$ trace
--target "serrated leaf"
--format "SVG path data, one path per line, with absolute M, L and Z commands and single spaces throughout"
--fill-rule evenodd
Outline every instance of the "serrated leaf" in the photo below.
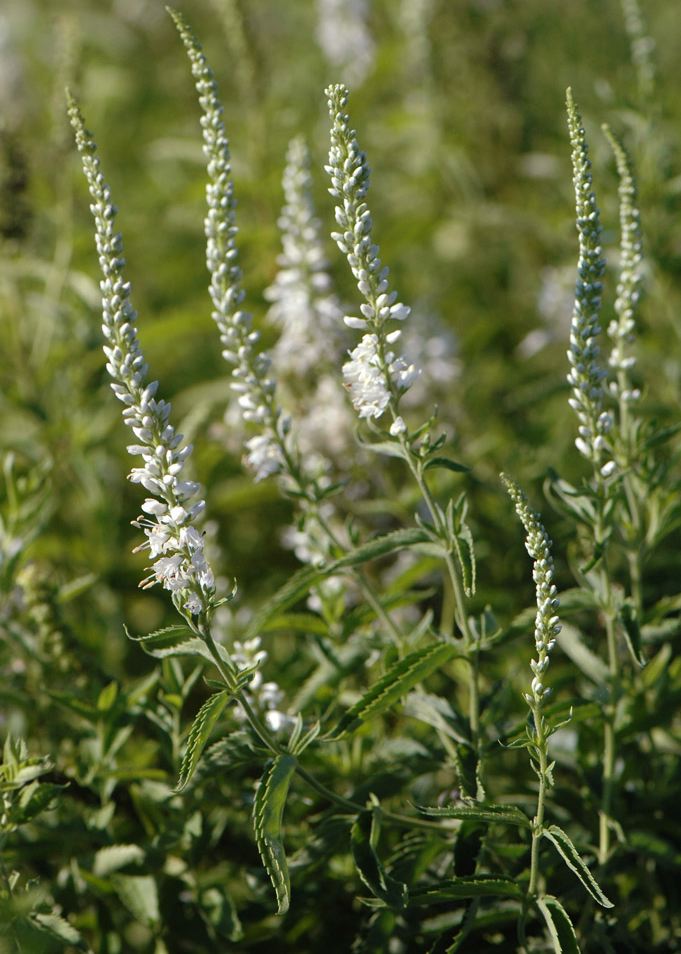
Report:
M 529 820 L 525 814 L 515 806 L 511 805 L 488 803 L 489 804 L 437 806 L 432 807 L 417 806 L 419 811 L 429 816 L 475 821 L 490 823 L 497 822 L 530 829 L 531 825 Z
M 454 548 L 461 571 L 462 577 L 462 582 L 465 594 L 469 598 L 475 594 L 477 568 L 473 536 L 467 523 L 462 520 L 458 531 L 453 538 Z
M 412 652 L 394 664 L 378 682 L 374 684 L 364 696 L 344 714 L 331 734 L 331 738 L 340 738 L 347 732 L 353 730 L 372 717 L 386 710 L 431 673 L 457 654 L 455 645 L 440 642 Z
M 359 814 L 351 829 L 351 851 L 360 878 L 373 895 L 391 908 L 402 909 L 406 908 L 408 903 L 408 892 L 407 885 L 391 877 L 385 870 L 376 852 L 379 834 L 380 809 L 374 807 Z
M 52 939 L 60 941 L 66 944 L 82 946 L 83 940 L 78 930 L 71 925 L 66 919 L 55 913 L 41 913 L 32 913 L 29 918 L 30 923 L 42 933 L 49 935 Z
M 134 876 L 115 873 L 111 875 L 110 882 L 120 899 L 136 920 L 151 927 L 158 925 L 160 917 L 157 885 L 153 877 L 148 875 Z
M 426 905 L 440 901 L 451 901 L 451 900 L 493 896 L 518 898 L 522 897 L 522 891 L 516 880 L 498 875 L 489 875 L 481 874 L 469 877 L 465 877 L 439 882 L 424 891 L 416 893 L 411 896 L 411 902 L 415 905 Z
M 547 895 L 536 900 L 536 904 L 544 918 L 556 954 L 581 954 L 574 927 L 568 915 L 556 897 Z
M 173 625 L 153 632 L 146 635 L 137 636 L 133 635 L 124 627 L 127 637 L 138 644 L 149 655 L 158 659 L 163 659 L 171 656 L 186 655 L 200 656 L 211 662 L 214 661 L 206 644 L 185 626 L 181 625 Z
M 103 877 L 132 863 L 138 863 L 144 860 L 144 851 L 136 844 L 117 844 L 105 847 L 96 852 L 93 865 L 93 873 L 99 877 Z
M 231 691 L 225 689 L 210 696 L 197 713 L 190 729 L 175 791 L 181 791 L 187 784 L 193 775 L 202 753 L 219 718 L 232 695 Z
M 425 542 L 429 539 L 428 533 L 420 528 L 408 528 L 390 532 L 374 538 L 354 549 L 329 565 L 325 569 L 326 576 L 344 568 L 362 564 L 393 552 Z
M 269 763 L 259 783 L 254 802 L 252 816 L 257 846 L 264 866 L 274 888 L 278 907 L 277 913 L 283 915 L 288 910 L 290 899 L 290 882 L 287 863 L 281 835 L 282 818 L 291 779 L 295 771 L 297 760 L 291 755 L 285 754 L 278 756 Z
M 430 458 L 424 466 L 424 471 L 436 468 L 442 468 L 459 473 L 465 473 L 470 471 L 469 467 L 448 458 L 439 456 L 441 457 Z
M 613 903 L 607 898 L 594 878 L 591 872 L 566 833 L 558 826 L 552 825 L 542 829 L 542 835 L 552 843 L 567 865 L 579 879 L 590 895 L 602 906 L 606 908 L 613 907 Z

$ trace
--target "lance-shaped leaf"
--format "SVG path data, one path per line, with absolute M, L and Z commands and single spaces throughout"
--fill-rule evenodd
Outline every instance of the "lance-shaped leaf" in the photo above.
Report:
M 190 729 L 179 775 L 176 791 L 181 791 L 190 780 L 198 764 L 201 755 L 219 718 L 232 695 L 230 691 L 225 689 L 210 696 L 198 712 Z
M 348 552 L 338 559 L 320 567 L 306 566 L 293 575 L 261 609 L 254 617 L 244 635 L 244 639 L 249 639 L 260 634 L 267 626 L 268 622 L 299 601 L 309 592 L 310 588 L 326 578 L 344 569 L 354 567 L 405 548 L 422 544 L 429 539 L 428 533 L 419 528 L 411 528 L 388 533 L 375 538 Z
M 79 932 L 65 919 L 55 912 L 43 913 L 35 912 L 28 915 L 28 923 L 41 934 L 47 936 L 51 941 L 60 943 L 60 950 L 66 945 L 73 946 L 85 951 L 86 946 Z M 41 944 L 40 949 L 45 949 Z M 51 944 L 49 949 L 54 949 Z
M 449 458 L 439 456 L 437 457 L 429 458 L 423 469 L 428 470 L 437 468 L 441 468 L 449 470 L 453 472 L 462 473 L 470 472 L 470 467 L 457 462 Z
M 413 905 L 427 905 L 441 901 L 445 902 L 453 900 L 492 896 L 518 898 L 522 897 L 522 890 L 515 880 L 499 875 L 481 874 L 439 882 L 433 885 L 424 891 L 412 894 L 411 901 Z
M 642 652 L 641 637 L 641 632 L 635 607 L 630 600 L 625 600 L 622 604 L 619 611 L 619 616 L 626 645 L 635 664 L 642 668 L 646 665 L 646 659 Z
M 278 756 L 269 763 L 259 783 L 255 797 L 252 816 L 257 848 L 276 894 L 278 909 L 277 913 L 282 915 L 288 910 L 290 898 L 290 882 L 287 862 L 281 836 L 282 818 L 291 778 L 295 771 L 297 760 L 291 755 L 286 754 Z
M 380 680 L 371 687 L 365 695 L 342 716 L 338 724 L 331 734 L 331 738 L 339 738 L 349 731 L 354 730 L 370 718 L 383 712 L 434 671 L 457 654 L 457 648 L 452 644 L 440 642 L 412 652 L 393 665 Z
M 458 805 L 427 807 L 417 806 L 419 811 L 429 816 L 490 823 L 496 822 L 530 829 L 531 825 L 526 815 L 516 806 L 490 803 L 482 804 L 462 804 Z
M 373 895 L 391 908 L 404 909 L 408 903 L 408 892 L 407 885 L 391 877 L 385 870 L 376 851 L 380 830 L 380 809 L 377 805 L 359 814 L 351 830 L 351 848 L 354 861 L 360 878 Z
M 99 849 L 95 855 L 93 865 L 93 873 L 99 877 L 103 877 L 130 864 L 138 863 L 144 861 L 144 851 L 137 844 L 116 844 Z
M 568 915 L 556 897 L 548 895 L 538 899 L 536 903 L 545 921 L 556 954 L 580 954 L 580 949 L 574 927 Z
M 576 875 L 590 895 L 602 906 L 606 908 L 613 907 L 613 903 L 607 898 L 595 880 L 591 872 L 568 836 L 560 827 L 553 825 L 543 829 L 542 834 L 552 843 L 567 865 Z
M 185 655 L 197 655 L 214 662 L 210 652 L 204 641 L 198 637 L 187 627 L 183 625 L 173 625 L 142 636 L 134 636 L 125 628 L 126 635 L 133 641 L 137 642 L 146 653 L 154 658 L 161 659 L 172 656 Z

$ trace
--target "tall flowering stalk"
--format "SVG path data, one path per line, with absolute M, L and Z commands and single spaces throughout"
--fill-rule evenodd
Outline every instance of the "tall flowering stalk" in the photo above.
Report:
M 205 557 L 203 538 L 196 525 L 197 518 L 204 508 L 204 501 L 198 499 L 199 485 L 184 476 L 192 445 L 182 445 L 182 435 L 176 433 L 170 421 L 170 403 L 156 398 L 158 382 L 147 383 L 148 369 L 137 338 L 136 315 L 130 300 L 130 284 L 125 280 L 122 237 L 115 229 L 116 208 L 101 171 L 95 143 L 74 100 L 69 96 L 69 116 L 92 200 L 90 207 L 95 221 L 96 242 L 103 279 L 100 284 L 102 294 L 104 349 L 113 392 L 124 405 L 123 420 L 132 430 L 137 442 L 127 447 L 131 455 L 142 457 L 142 465 L 132 469 L 128 479 L 141 485 L 151 494 L 142 505 L 143 515 L 134 523 L 145 532 L 147 539 L 137 550 L 146 549 L 153 561 L 150 574 L 141 585 L 146 586 L 159 582 L 169 591 L 178 610 L 193 617 L 205 618 L 211 610 L 215 594 L 214 575 Z
M 258 425 L 259 433 L 246 441 L 247 461 L 258 480 L 283 471 L 285 460 L 292 452 L 288 439 L 290 419 L 277 404 L 275 381 L 270 374 L 271 358 L 257 348 L 260 336 L 252 327 L 252 316 L 241 307 L 245 296 L 241 283 L 241 272 L 235 238 L 237 234 L 234 193 L 229 146 L 222 117 L 223 112 L 213 74 L 201 49 L 182 17 L 171 9 L 171 14 L 188 53 L 203 115 L 201 119 L 204 154 L 207 160 L 209 180 L 206 186 L 207 212 L 204 223 L 207 265 L 210 276 L 210 293 L 213 305 L 212 316 L 218 327 L 223 348 L 222 355 L 232 366 L 232 390 L 236 393 L 244 420 Z
M 462 637 L 463 651 L 468 663 L 469 715 L 471 742 L 476 764 L 476 797 L 485 797 L 481 777 L 479 692 L 478 685 L 479 651 L 477 638 L 466 613 L 465 596 L 473 592 L 475 570 L 471 535 L 465 523 L 465 500 L 461 497 L 459 517 L 454 519 L 453 500 L 445 512 L 433 497 L 425 477 L 430 455 L 443 441 L 431 445 L 428 424 L 421 446 L 417 446 L 399 410 L 400 399 L 417 377 L 420 370 L 390 349 L 401 337 L 401 329 L 393 326 L 409 317 L 410 308 L 397 300 L 397 293 L 390 289 L 388 268 L 381 263 L 378 246 L 373 242 L 371 214 L 366 199 L 369 186 L 370 172 L 366 155 L 361 149 L 346 110 L 350 92 L 342 83 L 326 89 L 331 123 L 329 161 L 325 168 L 331 179 L 330 193 L 336 201 L 335 220 L 342 231 L 331 233 L 339 249 L 346 257 L 363 301 L 360 307 L 361 316 L 344 316 L 345 325 L 364 333 L 343 368 L 344 381 L 359 419 L 378 420 L 388 412 L 392 420 L 390 430 L 418 486 L 433 522 L 435 538 L 440 546 L 453 596 L 455 622 Z M 462 546 L 468 548 L 469 562 L 462 558 Z M 458 557 L 459 570 L 455 564 L 454 553 Z
M 537 807 L 532 827 L 531 866 L 528 892 L 531 897 L 537 896 L 539 872 L 539 845 L 543 832 L 546 791 L 553 786 L 552 767 L 549 761 L 548 742 L 552 729 L 544 714 L 544 705 L 551 691 L 544 683 L 552 651 L 561 628 L 557 611 L 559 604 L 554 578 L 554 567 L 551 551 L 551 542 L 538 514 L 532 510 L 524 493 L 512 479 L 502 474 L 502 479 L 513 502 L 518 516 L 526 532 L 526 548 L 533 562 L 533 578 L 535 583 L 537 608 L 534 633 L 536 656 L 530 663 L 532 674 L 530 689 L 523 694 L 532 715 L 532 720 L 528 730 L 531 763 L 539 781 Z
M 270 372 L 271 358 L 257 349 L 260 334 L 253 330 L 251 316 L 240 308 L 244 298 L 235 237 L 237 233 L 229 147 L 215 78 L 200 45 L 185 21 L 176 11 L 170 11 L 189 57 L 202 111 L 203 150 L 207 161 L 208 182 L 206 189 L 208 211 L 204 222 L 207 245 L 207 266 L 211 277 L 210 292 L 214 307 L 212 315 L 220 331 L 224 357 L 233 367 L 233 389 L 239 395 L 238 402 L 244 419 L 258 426 L 260 432 L 247 441 L 247 461 L 255 471 L 257 480 L 278 473 L 301 505 L 304 522 L 320 528 L 328 543 L 328 552 L 345 548 L 326 519 L 321 504 L 328 495 L 328 479 L 305 465 L 291 430 L 291 417 L 284 413 L 277 401 L 275 380 Z M 402 636 L 370 585 L 356 570 L 354 575 L 365 597 L 393 640 L 399 644 Z
M 368 190 L 370 174 L 366 156 L 359 146 L 355 131 L 350 127 L 348 115 L 345 111 L 349 96 L 348 88 L 340 83 L 326 89 L 332 126 L 329 159 L 326 169 L 331 179 L 330 194 L 336 199 L 335 218 L 342 231 L 331 233 L 340 251 L 345 254 L 364 301 L 360 307 L 362 317 L 346 316 L 344 320 L 349 327 L 363 331 L 364 335 L 343 368 L 344 379 L 359 418 L 378 419 L 388 410 L 393 418 L 391 432 L 398 436 L 406 431 L 404 422 L 397 413 L 399 399 L 416 378 L 419 371 L 390 349 L 401 336 L 401 329 L 390 330 L 392 321 L 401 322 L 409 316 L 410 308 L 397 301 L 397 293 L 390 290 L 388 279 L 389 269 L 381 264 L 378 246 L 373 243 L 371 214 L 365 199 Z
M 591 164 L 581 117 L 569 88 L 567 94 L 567 118 L 572 154 L 573 176 L 576 204 L 576 222 L 579 239 L 579 255 L 574 307 L 570 335 L 570 345 L 567 355 L 571 367 L 567 378 L 573 392 L 569 402 L 578 417 L 579 425 L 575 446 L 593 465 L 602 477 L 610 476 L 616 467 L 612 460 L 604 462 L 607 445 L 606 440 L 612 425 L 611 415 L 604 409 L 604 395 L 603 380 L 606 374 L 599 361 L 600 314 L 605 261 L 602 256 L 600 215 L 592 183 Z
M 607 125 L 602 128 L 609 142 L 615 159 L 619 180 L 620 257 L 618 282 L 616 291 L 615 308 L 616 318 L 608 325 L 608 334 L 612 342 L 609 364 L 616 374 L 616 378 L 609 386 L 619 404 L 619 429 L 627 451 L 631 452 L 629 428 L 629 406 L 640 398 L 640 391 L 633 385 L 631 373 L 637 361 L 631 350 L 637 327 L 643 280 L 642 271 L 643 249 L 641 223 L 636 184 L 633 173 L 631 160 L 625 148 Z

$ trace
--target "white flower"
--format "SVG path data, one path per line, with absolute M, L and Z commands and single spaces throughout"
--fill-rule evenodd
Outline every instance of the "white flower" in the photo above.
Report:
M 321 225 L 316 217 L 312 196 L 312 182 L 309 153 L 304 141 L 298 137 L 290 142 L 282 181 L 285 201 L 278 223 L 282 242 L 282 253 L 278 259 L 279 269 L 273 283 L 265 292 L 265 297 L 272 302 L 267 319 L 281 327 L 281 335 L 271 354 L 279 376 L 290 375 L 300 379 L 317 370 L 320 364 L 332 360 L 342 349 L 339 320 L 343 312 L 333 292 L 321 239 Z
M 397 417 L 394 421 L 390 428 L 390 434 L 396 437 L 406 433 L 407 427 L 402 417 Z
M 189 581 L 186 573 L 181 554 L 176 554 L 170 557 L 164 557 L 157 560 L 153 567 L 156 578 L 166 588 L 174 592 L 185 588 Z
M 390 393 L 386 385 L 386 379 L 380 365 L 377 334 L 364 335 L 357 347 L 350 353 L 350 360 L 343 365 L 343 377 L 353 405 L 361 418 L 380 418 L 390 402 Z
M 280 448 L 270 435 L 262 434 L 250 438 L 245 445 L 247 450 L 246 463 L 255 473 L 256 482 L 281 471 L 284 462 Z

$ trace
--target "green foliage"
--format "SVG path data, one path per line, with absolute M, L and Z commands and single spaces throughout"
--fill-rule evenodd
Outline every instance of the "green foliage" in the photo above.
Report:
M 259 783 L 253 806 L 253 824 L 257 846 L 262 860 L 275 891 L 279 914 L 285 914 L 289 907 L 290 899 L 290 883 L 287 862 L 281 834 L 282 820 L 290 783 L 296 768 L 296 760 L 290 755 L 281 755 L 272 760 Z

